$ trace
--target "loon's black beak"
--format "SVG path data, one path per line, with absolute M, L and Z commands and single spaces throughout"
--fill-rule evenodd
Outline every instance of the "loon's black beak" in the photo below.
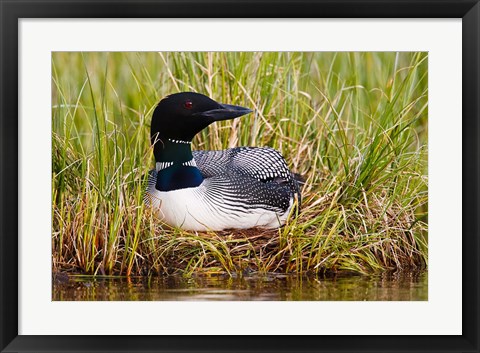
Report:
M 232 119 L 239 117 L 252 112 L 253 111 L 249 109 L 244 107 L 234 105 L 224 104 L 219 104 L 219 108 L 207 111 L 200 113 L 196 113 L 209 118 L 213 121 L 218 121 Z

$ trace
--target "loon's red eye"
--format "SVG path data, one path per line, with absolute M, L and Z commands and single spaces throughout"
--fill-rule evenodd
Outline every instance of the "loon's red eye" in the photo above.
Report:
M 193 105 L 193 103 L 189 100 L 188 100 L 184 102 L 184 108 L 187 109 L 192 109 Z

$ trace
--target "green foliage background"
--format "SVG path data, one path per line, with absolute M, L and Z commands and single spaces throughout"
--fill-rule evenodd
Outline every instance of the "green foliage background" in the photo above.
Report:
M 193 52 L 165 53 L 143 52 L 89 53 L 59 52 L 52 54 L 52 174 L 53 224 L 52 241 L 54 270 L 96 273 L 125 274 L 213 271 L 231 272 L 249 268 L 256 271 L 305 272 L 348 270 L 365 273 L 379 270 L 418 267 L 425 267 L 427 260 L 428 53 L 363 52 L 319 53 L 285 52 Z M 156 104 L 163 96 L 180 91 L 196 91 L 207 95 L 220 102 L 241 105 L 254 109 L 255 113 L 235 120 L 214 124 L 195 137 L 194 149 L 220 149 L 242 145 L 271 146 L 281 151 L 292 169 L 308 178 L 303 189 L 304 203 L 301 215 L 276 232 L 234 232 L 197 234 L 170 229 L 154 218 L 142 204 L 143 177 L 154 164 L 149 142 L 149 123 Z

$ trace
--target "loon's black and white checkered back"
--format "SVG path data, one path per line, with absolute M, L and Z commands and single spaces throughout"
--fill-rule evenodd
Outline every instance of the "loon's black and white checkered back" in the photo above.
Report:
M 225 150 L 215 151 L 192 151 L 192 153 L 198 168 L 204 177 L 208 178 L 221 175 L 229 175 L 230 180 L 237 178 L 240 184 L 244 183 L 246 178 L 252 178 L 266 184 L 272 184 L 271 187 L 277 190 L 284 189 L 289 198 L 297 196 L 299 204 L 301 200 L 299 186 L 294 176 L 290 171 L 282 155 L 277 150 L 267 147 L 238 147 Z

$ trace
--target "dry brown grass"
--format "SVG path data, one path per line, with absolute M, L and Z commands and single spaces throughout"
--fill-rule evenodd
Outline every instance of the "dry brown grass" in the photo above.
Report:
M 54 53 L 52 63 L 53 81 L 52 140 L 52 270 L 92 274 L 122 275 L 260 272 L 333 272 L 350 271 L 362 273 L 401 269 L 424 268 L 427 262 L 428 204 L 427 150 L 428 70 L 428 53 L 251 53 Z M 291 169 L 305 176 L 302 211 L 281 229 L 194 233 L 167 227 L 153 217 L 143 204 L 143 177 L 153 165 L 148 133 L 150 118 L 155 105 L 161 97 L 181 90 L 192 90 L 208 94 L 221 102 L 244 105 L 255 110 L 254 114 L 238 120 L 213 125 L 196 136 L 193 143 L 196 149 L 222 149 L 238 145 L 269 146 L 281 151 Z

